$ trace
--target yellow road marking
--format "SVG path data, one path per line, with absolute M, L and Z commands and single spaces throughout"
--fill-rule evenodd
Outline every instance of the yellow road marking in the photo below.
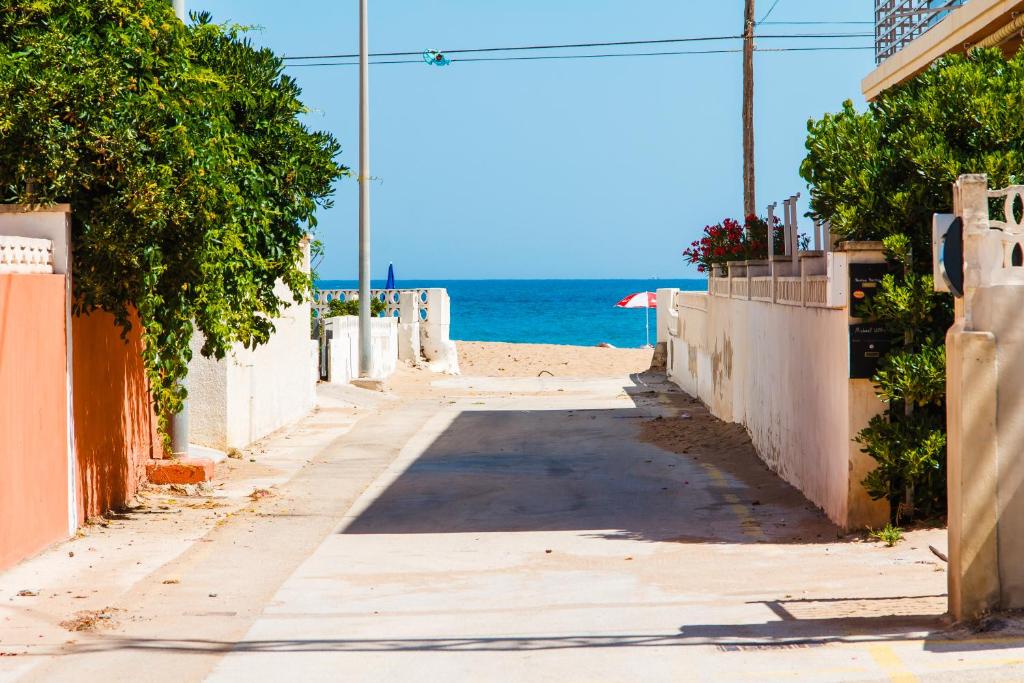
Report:
M 917 683 L 918 679 L 904 664 L 890 645 L 880 644 L 872 644 L 868 649 L 873 659 L 889 678 L 892 683 Z
M 767 537 L 760 525 L 751 513 L 747 506 L 743 505 L 738 496 L 732 493 L 723 493 L 723 498 L 738 521 L 744 535 L 757 540 L 766 541 Z M 714 465 L 707 463 L 701 463 L 704 469 L 716 488 L 724 488 L 729 484 L 726 476 Z

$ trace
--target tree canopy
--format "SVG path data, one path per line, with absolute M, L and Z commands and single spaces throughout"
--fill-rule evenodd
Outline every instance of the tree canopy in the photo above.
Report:
M 301 239 L 316 226 L 315 210 L 329 206 L 335 180 L 348 171 L 336 161 L 341 147 L 329 133 L 310 131 L 300 120 L 305 110 L 295 81 L 283 73 L 282 60 L 267 49 L 256 49 L 245 37 L 245 28 L 215 24 L 207 14 L 196 15 L 188 27 L 177 20 L 167 0 L 8 0 L 0 19 L 0 202 L 42 205 L 65 202 L 73 207 L 74 307 L 77 314 L 106 309 L 128 331 L 134 309 L 140 317 L 148 378 L 161 424 L 180 407 L 183 393 L 175 383 L 187 373 L 192 333 L 197 328 L 205 336 L 204 354 L 222 358 L 234 342 L 252 346 L 266 341 L 284 304 L 274 292 L 275 282 L 284 281 L 298 300 L 306 298 L 311 282 L 301 268 Z
M 897 234 L 908 234 L 918 266 L 929 270 L 932 213 L 952 211 L 952 183 L 963 173 L 987 173 L 994 187 L 1022 182 L 1024 162 L 1024 52 L 1008 60 L 996 48 L 943 57 L 916 78 L 883 93 L 861 114 L 847 101 L 839 112 L 808 122 L 807 156 L 801 167 L 801 175 L 811 186 L 811 210 L 815 217 L 832 221 L 833 233 L 852 239 L 878 239 Z

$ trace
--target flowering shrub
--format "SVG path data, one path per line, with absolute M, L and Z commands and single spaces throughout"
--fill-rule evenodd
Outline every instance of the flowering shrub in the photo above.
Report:
M 768 251 L 768 221 L 752 214 L 746 218 L 742 226 L 735 219 L 725 219 L 720 224 L 706 226 L 702 237 L 694 242 L 682 252 L 688 264 L 696 264 L 699 273 L 709 273 L 715 265 L 725 265 L 728 261 L 766 259 Z M 779 219 L 774 217 L 774 245 L 776 254 L 784 254 L 783 235 L 783 228 Z

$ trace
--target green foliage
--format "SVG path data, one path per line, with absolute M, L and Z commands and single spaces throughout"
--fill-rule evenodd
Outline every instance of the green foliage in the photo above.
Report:
M 334 181 L 347 170 L 336 162 L 340 146 L 330 134 L 309 131 L 299 120 L 304 111 L 297 84 L 282 72 L 282 61 L 269 50 L 253 48 L 240 28 L 215 25 L 203 14 L 188 28 L 176 19 L 167 0 L 8 0 L 0 20 L 0 202 L 33 204 L 70 203 L 73 211 L 74 307 L 78 314 L 100 309 L 111 312 L 126 332 L 136 310 L 141 324 L 147 375 L 164 432 L 168 416 L 179 410 L 184 393 L 175 382 L 186 374 L 194 328 L 206 337 L 202 353 L 222 358 L 234 342 L 254 346 L 267 341 L 284 304 L 273 288 L 281 280 L 300 301 L 308 295 L 312 281 L 301 269 L 303 236 L 315 226 L 315 210 L 329 205 Z
M 882 240 L 898 272 L 885 278 L 873 300 L 859 313 L 882 323 L 902 343 L 884 363 L 875 379 L 880 396 L 890 403 L 887 413 L 859 436 L 867 451 L 879 462 L 879 469 L 864 482 L 875 496 L 890 498 L 896 514 L 940 514 L 944 505 L 944 385 L 945 359 L 942 341 L 953 316 L 950 297 L 934 293 L 931 272 L 931 222 L 933 213 L 952 211 L 952 183 L 963 173 L 985 173 L 996 187 L 1024 182 L 1024 52 L 1007 61 L 997 48 L 944 57 L 919 76 L 880 95 L 865 112 L 857 112 L 848 101 L 839 112 L 808 122 L 807 155 L 800 172 L 811 185 L 811 208 L 813 217 L 830 220 L 833 233 L 849 240 Z
M 883 529 L 877 530 L 869 529 L 869 536 L 874 539 L 884 543 L 888 547 L 893 547 L 904 540 L 903 529 L 899 527 L 893 526 L 891 523 L 886 525 Z
M 951 324 L 949 298 L 933 291 L 931 275 L 921 275 L 910 270 L 913 261 L 910 240 L 902 235 L 892 235 L 884 240 L 888 255 L 901 273 L 885 275 L 874 297 L 859 308 L 856 314 L 880 323 L 901 343 L 883 359 L 874 379 L 877 395 L 888 404 L 885 415 L 876 417 L 857 437 L 864 451 L 878 462 L 878 466 L 863 482 L 871 497 L 890 500 L 894 518 L 938 515 L 943 511 L 945 496 L 945 348 L 941 332 Z
M 358 299 L 352 299 L 343 301 L 336 299 L 332 299 L 328 304 L 327 317 L 344 316 L 359 316 L 359 303 Z M 386 311 L 386 307 L 385 303 L 375 296 L 370 302 L 371 306 L 371 315 L 378 316 L 382 314 Z
M 1007 61 L 997 48 L 944 57 L 914 79 L 884 93 L 861 114 L 848 101 L 840 112 L 808 122 L 807 155 L 800 172 L 811 186 L 811 212 L 816 217 L 831 220 L 833 233 L 850 239 L 869 240 L 906 233 L 921 272 L 929 261 L 931 214 L 952 211 L 951 184 L 963 173 L 987 173 L 995 187 L 1016 184 L 1024 180 L 1024 109 L 1021 104 L 1024 87 L 1024 52 Z
M 916 412 L 892 422 L 887 415 L 876 415 L 856 439 L 864 446 L 864 451 L 877 461 L 878 465 L 863 482 L 868 492 L 874 499 L 898 500 L 911 485 L 914 495 L 914 511 L 919 518 L 942 513 L 945 508 L 945 458 L 946 438 L 941 419 L 928 412 Z
M 906 404 L 920 408 L 932 405 L 940 405 L 944 402 L 946 387 L 946 357 L 944 344 L 925 344 L 916 352 L 902 349 L 887 356 L 874 379 L 879 397 L 888 402 Z

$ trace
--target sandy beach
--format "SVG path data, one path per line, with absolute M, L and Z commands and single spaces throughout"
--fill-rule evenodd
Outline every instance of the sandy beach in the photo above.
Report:
M 461 372 L 465 376 L 516 377 L 536 377 L 542 375 L 560 377 L 608 377 L 646 371 L 650 368 L 654 350 L 646 349 L 628 349 L 535 344 L 523 344 L 459 341 L 457 345 Z

